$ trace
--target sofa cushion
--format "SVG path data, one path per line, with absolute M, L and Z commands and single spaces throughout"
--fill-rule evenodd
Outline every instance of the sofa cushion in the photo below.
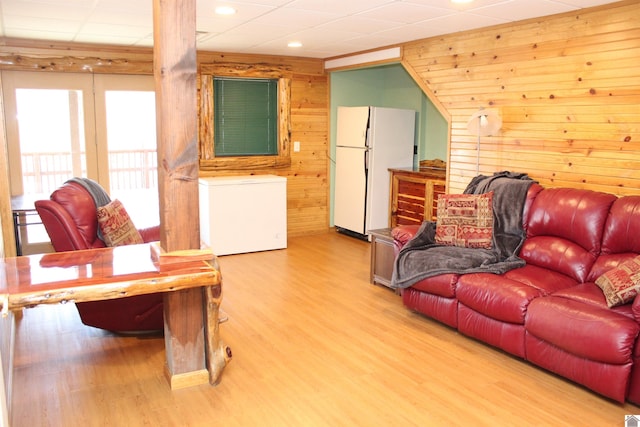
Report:
M 592 266 L 600 252 L 603 230 L 613 202 L 617 199 L 615 195 L 580 189 L 562 188 L 553 188 L 540 191 L 532 203 L 527 220 L 527 238 L 519 254 L 526 262 L 563 273 L 570 276 L 579 282 L 585 282 Z
M 616 267 L 621 263 L 640 255 L 640 241 L 637 237 L 640 233 L 640 196 L 624 196 L 615 200 L 611 207 L 603 232 L 601 253 L 590 271 L 587 281 L 593 282 L 607 271 Z
M 413 288 L 420 291 L 448 298 L 455 298 L 455 290 L 456 284 L 460 275 L 453 273 L 449 273 L 430 277 L 421 280 L 411 286 Z
M 594 282 L 587 282 L 565 289 L 553 293 L 552 295 L 555 296 L 565 298 L 592 305 L 603 309 L 607 309 L 630 318 L 635 319 L 631 304 L 627 304 L 614 307 L 608 308 L 606 300 L 602 291 Z
M 529 303 L 534 299 L 544 294 L 540 290 L 521 282 L 509 279 L 504 276 L 487 273 L 474 273 L 460 276 L 456 289 L 456 295 L 460 303 L 489 318 L 514 324 L 523 324 Z
M 572 241 L 552 236 L 534 236 L 526 239 L 520 251 L 520 257 L 526 261 L 527 265 L 537 266 L 546 270 L 560 273 L 569 277 L 576 283 L 585 282 L 591 268 L 595 261 L 596 256 Z
M 435 240 L 439 244 L 472 248 L 485 248 L 490 249 L 492 244 L 493 224 L 493 192 L 481 194 L 440 194 L 437 201 L 437 222 Z
M 640 253 L 640 241 L 637 237 L 640 233 L 640 196 L 624 196 L 615 200 L 611 207 L 609 215 L 603 232 L 602 243 L 602 254 L 613 254 L 629 252 Z
M 602 289 L 607 302 L 608 307 L 612 307 L 624 304 L 632 301 L 636 296 L 640 287 L 640 256 L 637 256 L 620 264 L 620 265 L 606 272 L 596 279 L 595 283 Z
M 608 217 L 611 206 L 617 198 L 615 195 L 588 190 L 568 188 L 551 188 L 540 192 L 532 203 L 529 214 L 527 227 L 528 237 L 543 235 L 557 237 L 571 241 L 594 254 L 599 254 L 604 225 Z
M 640 329 L 640 325 L 632 319 L 608 309 L 553 295 L 536 299 L 529 304 L 525 327 L 528 333 L 567 352 L 589 360 L 613 364 L 622 364 L 629 363 L 632 359 L 634 345 Z
M 97 214 L 98 224 L 102 232 L 105 243 L 109 246 L 116 246 L 132 244 L 138 244 L 143 243 L 143 239 L 131 220 L 126 210 L 120 201 L 116 199 L 108 204 L 97 209 Z
M 511 270 L 504 274 L 505 278 L 522 283 L 539 290 L 541 295 L 548 295 L 563 289 L 570 288 L 576 286 L 579 282 L 569 276 L 556 271 L 530 264 L 528 264 L 523 267 Z

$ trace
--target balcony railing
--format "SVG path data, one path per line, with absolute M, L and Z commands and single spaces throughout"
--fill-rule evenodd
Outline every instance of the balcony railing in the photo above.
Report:
M 27 153 L 22 152 L 22 166 L 24 194 L 42 193 L 47 194 L 52 192 L 68 179 L 78 175 L 86 176 L 86 161 L 84 153 L 75 155 L 68 152 L 49 152 Z M 109 152 L 109 175 L 111 190 L 133 190 L 157 188 L 157 156 L 155 148 L 147 150 L 121 150 Z M 74 172 L 74 170 L 81 170 L 80 174 Z

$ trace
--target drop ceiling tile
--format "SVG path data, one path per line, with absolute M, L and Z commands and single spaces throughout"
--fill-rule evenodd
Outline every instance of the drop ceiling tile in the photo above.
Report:
M 97 10 L 88 15 L 86 22 L 93 24 L 104 24 L 128 26 L 143 26 L 150 30 L 153 28 L 153 21 L 148 19 L 146 14 L 139 12 L 131 12 L 123 15 L 121 11 L 111 10 Z
M 338 42 L 362 35 L 356 32 L 344 31 L 332 31 L 328 32 L 320 28 L 315 29 L 310 29 L 294 33 L 280 39 L 280 40 L 285 39 L 285 46 L 288 41 L 295 40 L 301 41 L 305 48 L 310 48 L 314 49 L 321 48 L 328 43 L 333 43 Z
M 482 7 L 499 4 L 504 4 L 513 0 L 474 0 L 469 3 L 454 3 L 450 0 L 400 0 L 404 2 L 424 5 L 436 8 L 453 11 L 470 11 Z
M 223 0 L 219 1 L 207 0 L 198 0 L 199 3 L 203 1 L 206 2 L 213 2 L 216 6 L 221 5 L 230 5 L 234 7 L 237 5 L 262 5 L 266 6 L 279 7 L 291 2 L 291 0 L 251 0 L 247 1 L 239 0 L 241 1 L 233 0 Z
M 213 18 L 221 21 L 246 22 L 276 9 L 276 6 L 247 3 L 218 2 L 209 0 L 205 2 L 198 2 L 197 11 L 197 17 L 200 17 L 204 19 L 209 19 Z M 236 9 L 236 14 L 223 16 L 215 13 L 215 8 L 221 5 L 229 5 Z
M 15 31 L 19 30 L 23 32 L 30 31 L 34 28 L 38 30 L 32 30 L 46 33 L 50 32 L 55 33 L 59 32 L 64 33 L 74 33 L 79 30 L 81 26 L 81 22 L 73 20 L 67 20 L 52 18 L 31 17 L 21 16 L 11 16 L 4 22 L 9 22 L 5 25 L 6 31 Z
M 338 10 L 343 16 L 361 13 L 385 5 L 390 4 L 395 2 L 395 0 L 296 0 L 286 5 L 287 8 L 309 10 L 320 12 L 332 13 Z
M 232 39 L 245 44 L 249 44 L 253 45 L 264 42 L 266 40 L 272 40 L 277 38 L 284 37 L 291 33 L 290 29 L 284 28 L 281 26 L 276 26 L 261 24 L 255 27 L 258 32 L 262 34 L 262 37 L 258 38 L 251 31 L 247 31 L 246 25 L 243 25 L 215 36 L 214 39 Z
M 580 8 L 584 8 L 596 6 L 611 3 L 613 2 L 610 0 L 559 0 L 553 2 L 556 3 L 565 4 L 569 5 L 574 6 L 575 9 Z
M 373 19 L 388 20 L 406 24 L 410 24 L 437 17 L 449 15 L 453 13 L 453 11 L 410 3 L 400 2 L 394 2 L 394 3 L 364 12 L 357 16 Z
M 556 2 L 541 0 L 534 3 L 529 0 L 514 0 L 504 4 L 500 4 L 474 9 L 473 13 L 477 15 L 482 15 L 502 19 L 509 22 L 526 19 L 532 16 L 544 16 L 566 12 L 568 12 L 575 9 L 570 6 Z
M 99 36 L 102 38 L 107 37 L 111 35 L 117 38 L 136 38 L 136 39 L 147 36 L 152 30 L 148 27 L 126 25 L 108 24 L 97 23 L 89 22 L 82 27 L 81 33 L 83 37 L 92 38 Z
M 347 30 L 363 34 L 369 34 L 384 30 L 387 30 L 400 27 L 404 24 L 393 21 L 386 20 L 372 19 L 357 15 L 334 20 L 318 27 L 326 31 L 336 31 Z
M 292 56 L 319 57 L 318 55 L 323 55 L 320 57 L 325 57 L 332 52 L 325 47 L 317 47 L 289 48 L 286 44 L 286 40 L 280 39 L 261 43 L 255 46 L 257 49 L 266 50 L 273 54 Z
M 383 37 L 396 40 L 399 38 L 404 36 L 405 42 L 438 36 L 441 35 L 446 28 L 452 28 L 442 24 L 445 26 L 438 25 L 438 19 L 426 22 L 419 23 L 404 27 L 401 29 L 394 29 L 377 33 L 375 35 L 379 37 Z
M 291 28 L 299 29 L 317 26 L 331 21 L 340 17 L 339 13 L 333 13 L 317 12 L 302 10 L 296 10 L 284 8 L 280 8 L 272 11 L 253 20 L 254 23 L 261 24 L 276 25 L 293 29 Z
M 79 0 L 87 4 L 95 4 L 95 9 L 99 11 L 126 11 L 126 13 L 142 13 L 151 14 L 153 11 L 153 1 L 141 0 Z M 72 5 L 74 5 L 79 2 L 75 0 L 66 1 Z M 55 3 L 57 0 L 50 0 Z
M 94 7 L 65 7 L 61 5 L 50 4 L 15 0 L 2 0 L 0 3 L 0 10 L 5 17 L 19 16 L 24 17 L 57 19 L 70 20 L 83 20 L 87 15 L 93 11 Z
M 425 25 L 430 25 L 441 30 L 441 33 L 447 29 L 455 28 L 458 31 L 462 31 L 507 23 L 507 19 L 501 19 L 483 15 L 479 15 L 475 13 L 468 13 L 464 12 L 454 15 L 446 16 L 428 20 L 421 22 Z

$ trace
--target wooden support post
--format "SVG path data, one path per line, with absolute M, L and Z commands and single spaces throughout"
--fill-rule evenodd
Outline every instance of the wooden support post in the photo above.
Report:
M 219 333 L 219 328 L 220 306 L 222 298 L 222 286 L 210 286 L 205 289 L 206 317 L 205 327 L 207 331 L 206 335 L 207 339 L 206 347 L 207 351 L 207 367 L 209 374 L 209 380 L 211 384 L 218 384 L 222 373 L 227 363 L 231 360 L 232 356 L 231 349 L 220 340 Z M 219 267 L 216 262 L 212 266 L 219 271 Z
M 161 248 L 168 252 L 200 248 L 198 181 L 199 166 L 197 140 L 196 49 L 195 0 L 154 0 L 154 70 L 156 93 L 158 153 L 158 179 L 159 187 Z M 164 294 L 165 342 L 167 358 L 167 372 L 172 388 L 180 388 L 210 381 L 207 369 L 205 330 L 205 300 L 202 288 Z

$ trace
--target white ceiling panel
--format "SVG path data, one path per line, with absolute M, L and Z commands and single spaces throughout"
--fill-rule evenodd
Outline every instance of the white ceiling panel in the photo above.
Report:
M 510 21 L 496 17 L 476 14 L 478 13 L 463 12 L 454 15 L 450 15 L 437 19 L 423 21 L 422 24 L 429 25 L 444 31 L 448 28 L 457 28 L 457 31 L 463 31 L 502 24 L 510 22 Z
M 521 20 L 546 16 L 614 2 L 613 0 L 476 0 L 467 4 L 454 4 L 448 0 L 196 0 L 196 16 L 197 46 L 200 50 L 300 56 L 326 58 L 423 38 Z M 153 46 L 152 0 L 0 0 L 0 37 L 138 46 Z M 237 14 L 229 16 L 215 15 L 215 8 L 222 5 L 235 7 Z M 304 46 L 293 49 L 286 46 L 292 40 L 300 41 Z
M 540 1 L 532 2 L 528 0 L 514 0 L 504 4 L 500 4 L 474 9 L 472 13 L 502 19 L 506 21 L 522 20 L 539 15 L 544 16 L 567 12 L 576 9 L 568 5 L 553 1 Z
M 454 11 L 417 4 L 405 2 L 397 2 L 364 12 L 360 13 L 359 16 L 373 19 L 384 20 L 390 20 L 396 22 L 401 22 L 405 24 L 411 24 L 425 20 L 437 18 L 455 13 Z
M 402 27 L 402 23 L 389 20 L 383 20 L 366 18 L 359 15 L 344 18 L 340 18 L 319 26 L 318 29 L 325 31 L 339 31 L 346 30 L 361 34 L 372 34 L 381 31 Z
M 276 26 L 280 26 L 286 29 L 293 29 L 312 28 L 327 23 L 340 17 L 339 13 L 330 13 L 288 8 L 279 8 L 269 13 L 256 18 L 253 22 L 260 24 L 267 24 Z
M 299 9 L 319 12 L 332 13 L 339 11 L 339 15 L 346 16 L 353 15 L 365 11 L 389 4 L 393 3 L 397 0 L 295 0 L 286 6 L 295 9 Z

